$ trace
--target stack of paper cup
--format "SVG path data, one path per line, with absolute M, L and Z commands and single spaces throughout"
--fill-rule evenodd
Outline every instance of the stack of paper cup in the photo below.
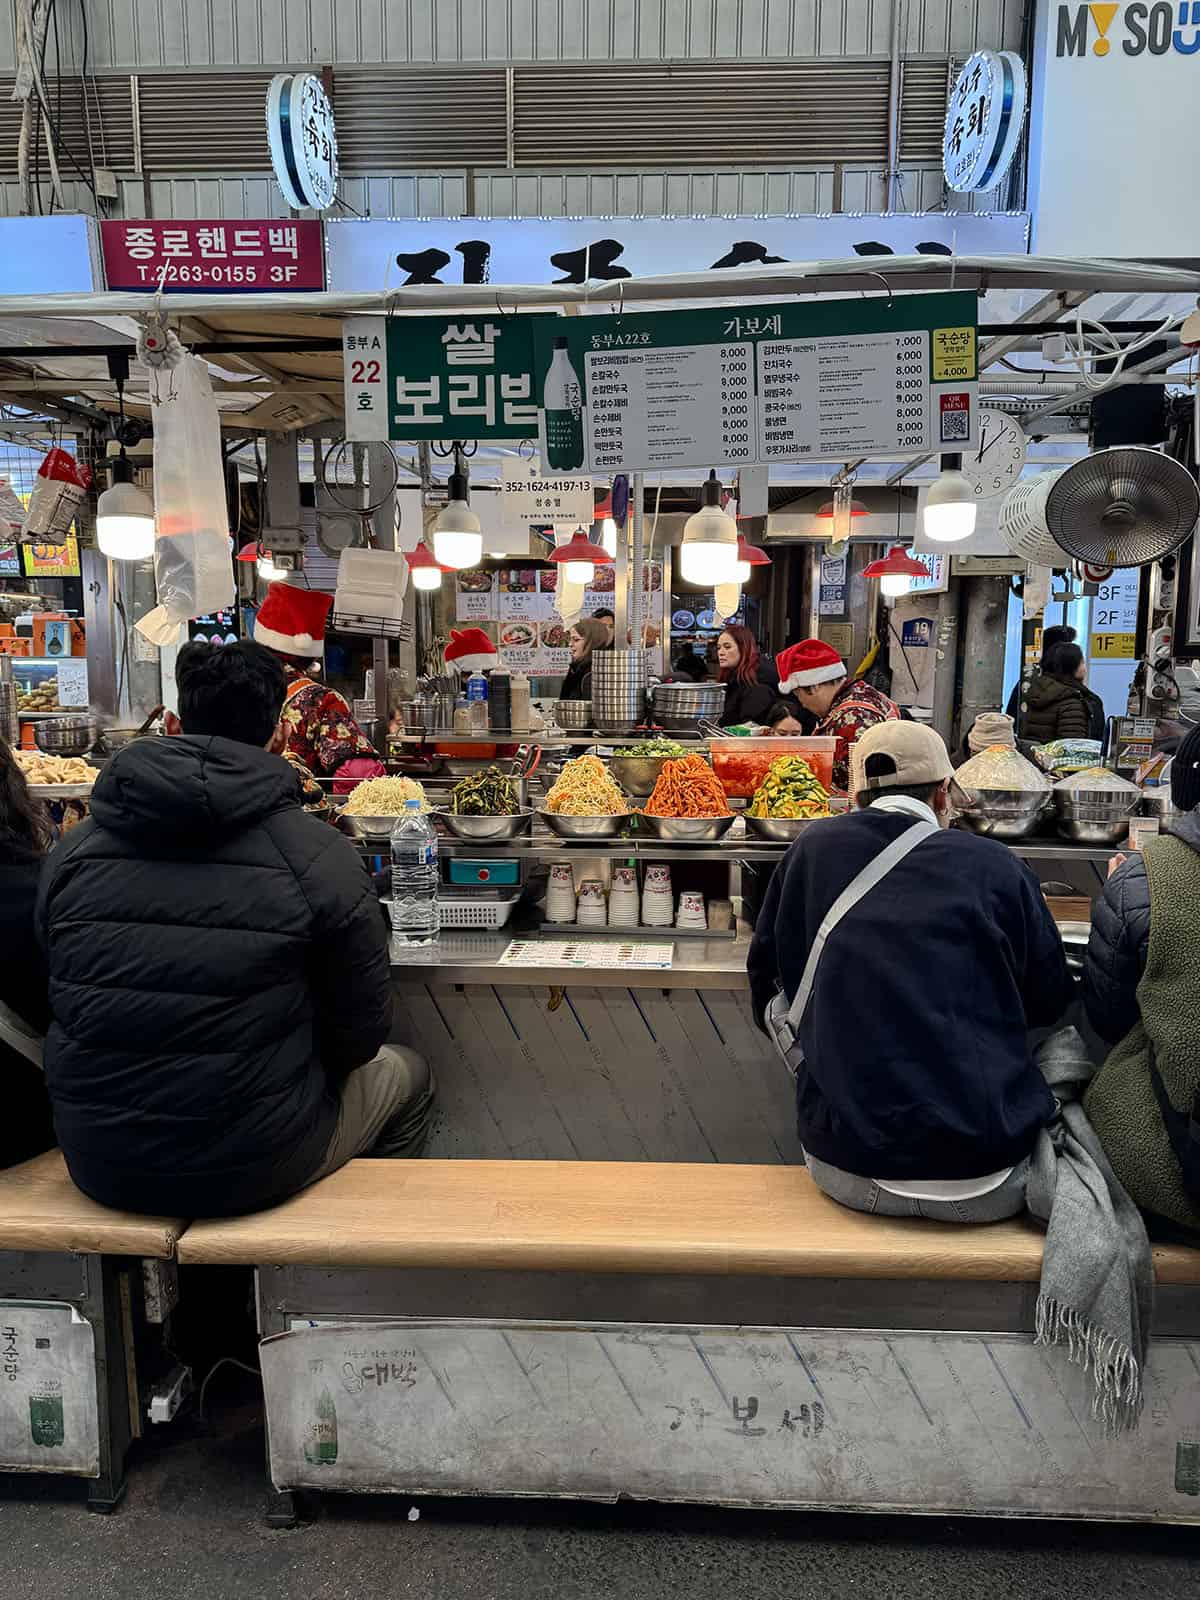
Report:
M 676 927 L 682 930 L 700 930 L 706 928 L 705 900 L 702 893 L 690 891 L 680 893 L 676 921 Z
M 598 879 L 584 879 L 580 888 L 577 910 L 577 922 L 580 927 L 606 926 L 606 907 L 603 883 Z
M 632 928 L 639 924 L 639 898 L 636 868 L 632 866 L 615 866 L 612 871 L 608 908 L 608 922 L 611 927 Z
M 652 927 L 670 927 L 673 920 L 673 897 L 669 865 L 649 865 L 646 870 L 642 898 L 642 923 Z
M 552 923 L 573 924 L 576 919 L 576 899 L 572 865 L 568 862 L 552 863 L 550 868 L 545 901 L 545 920 Z

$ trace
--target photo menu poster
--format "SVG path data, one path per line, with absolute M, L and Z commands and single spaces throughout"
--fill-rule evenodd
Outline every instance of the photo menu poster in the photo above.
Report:
M 459 624 L 481 626 L 496 642 L 502 663 L 511 669 L 544 676 L 565 674 L 570 663 L 567 641 L 568 631 L 554 609 L 557 569 L 513 566 L 499 569 L 494 575 L 477 569 L 456 573 L 456 620 Z M 612 609 L 616 575 L 612 567 L 597 569 L 595 584 L 584 590 L 582 615 L 591 616 L 599 609 Z M 644 610 L 648 622 L 656 623 L 663 578 L 662 564 L 656 562 L 644 566 L 645 592 Z

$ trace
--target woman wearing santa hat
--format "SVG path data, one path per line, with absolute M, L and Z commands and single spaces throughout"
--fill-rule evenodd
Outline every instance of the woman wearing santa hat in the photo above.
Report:
M 309 675 L 308 664 L 324 655 L 326 622 L 333 603 L 333 595 L 272 581 L 256 616 L 253 633 L 255 641 L 282 659 L 288 682 L 281 722 L 287 733 L 286 754 L 319 775 L 332 776 L 345 762 L 362 757 L 377 759 L 377 752 L 355 720 L 344 697 Z
M 862 680 L 850 682 L 843 659 L 824 641 L 812 637 L 787 648 L 777 656 L 780 695 L 793 694 L 800 705 L 818 719 L 813 736 L 837 738 L 832 780 L 836 788 L 847 791 L 849 780 L 849 748 L 869 727 L 902 717 L 898 706 L 887 697 Z

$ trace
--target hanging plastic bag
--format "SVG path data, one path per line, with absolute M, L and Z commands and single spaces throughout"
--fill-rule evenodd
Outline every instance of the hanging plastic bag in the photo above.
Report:
M 13 543 L 19 538 L 26 515 L 26 510 L 14 491 L 8 478 L 0 476 L 0 543 Z
M 77 511 L 91 482 L 92 476 L 90 469 L 79 466 L 68 452 L 56 447 L 50 450 L 39 466 L 24 523 L 22 537 L 27 542 L 61 542 L 66 539 Z
M 155 373 L 152 386 L 156 535 L 154 551 L 158 605 L 134 626 L 158 647 L 184 641 L 188 619 L 232 607 L 235 597 L 218 412 L 205 362 L 188 355 L 167 373 Z

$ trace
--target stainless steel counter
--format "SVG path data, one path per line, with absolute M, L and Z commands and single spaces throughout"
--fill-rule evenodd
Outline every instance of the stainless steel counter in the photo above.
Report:
M 443 932 L 438 945 L 392 957 L 393 980 L 442 985 L 481 985 L 531 988 L 576 986 L 654 990 L 687 989 L 747 991 L 746 960 L 750 940 L 748 930 L 741 926 L 737 938 L 674 940 L 674 965 L 669 971 L 603 967 L 549 966 L 535 968 L 499 966 L 499 959 L 513 938 L 521 938 L 521 933 Z M 665 943 L 671 939 L 671 930 L 642 929 L 631 932 L 631 939 L 643 943 Z M 611 948 L 611 939 L 600 941 Z

